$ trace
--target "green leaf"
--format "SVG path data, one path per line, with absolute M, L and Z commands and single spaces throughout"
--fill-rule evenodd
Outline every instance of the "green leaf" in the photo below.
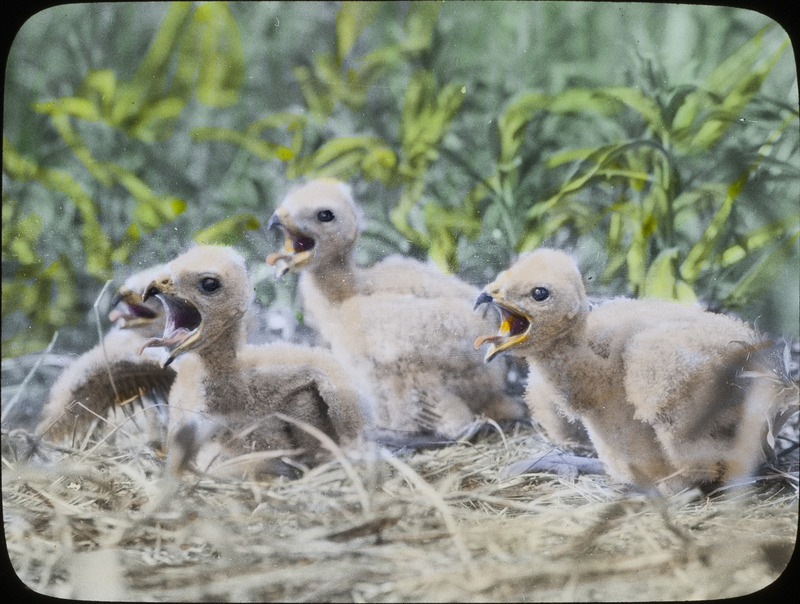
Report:
M 768 155 L 774 143 L 798 115 L 794 113 L 786 117 L 782 123 L 773 131 L 759 150 L 755 161 L 751 163 L 739 177 L 727 187 L 725 199 L 697 243 L 692 247 L 680 268 L 681 277 L 690 284 L 694 283 L 702 271 L 711 261 L 712 252 L 720 236 L 723 227 L 732 209 L 734 202 L 747 182 L 751 174 L 760 164 L 763 158 Z
M 755 63 L 761 51 L 763 43 L 763 35 L 770 26 L 766 26 L 760 30 L 749 40 L 713 69 L 705 79 L 702 88 L 713 94 L 723 96 L 729 88 L 745 77 Z
M 788 45 L 788 38 L 771 57 L 759 68 L 741 75 L 733 84 L 728 92 L 723 98 L 719 106 L 711 116 L 704 121 L 697 132 L 688 144 L 688 151 L 693 152 L 699 152 L 707 150 L 717 143 L 739 116 L 744 108 L 758 91 L 785 49 Z
M 28 265 L 39 266 L 42 261 L 36 249 L 42 230 L 42 221 L 40 216 L 34 212 L 10 225 L 7 231 L 4 222 L 3 229 L 3 240 L 2 245 L 4 258 L 14 259 L 24 266 Z
M 150 142 L 166 140 L 172 136 L 174 125 L 186 104 L 184 100 L 174 96 L 161 99 L 145 104 L 137 115 L 132 117 L 126 127 L 126 133 L 130 136 L 146 142 Z
M 527 92 L 519 95 L 511 101 L 497 121 L 498 132 L 500 140 L 500 151 L 498 161 L 498 169 L 502 170 L 501 166 L 505 166 L 515 158 L 525 139 L 526 128 L 536 111 L 544 109 L 550 101 L 551 96 L 535 92 Z
M 607 117 L 618 114 L 625 106 L 621 100 L 616 98 L 614 94 L 606 93 L 615 89 L 596 89 L 576 87 L 567 89 L 551 97 L 545 108 L 549 112 L 560 115 L 587 114 L 594 114 Z M 624 96 L 624 92 L 619 93 Z
M 111 262 L 112 250 L 111 239 L 102 228 L 94 215 L 89 215 L 82 213 L 83 224 L 81 228 L 83 249 L 86 257 L 86 272 L 100 281 L 109 280 L 113 275 L 113 270 Z
M 227 4 L 218 2 L 210 2 L 199 5 L 195 12 L 195 21 L 204 25 L 196 34 L 202 38 L 201 53 L 196 92 L 198 100 L 203 104 L 215 107 L 229 107 L 237 102 L 244 75 L 244 57 L 238 25 L 231 14 Z
M 2 202 L 2 258 L 20 263 L 16 270 L 16 274 L 27 278 L 33 273 L 41 270 L 42 260 L 37 251 L 37 247 L 42 231 L 42 219 L 35 211 L 21 218 L 21 209 L 19 202 L 12 198 L 4 196 Z
M 2 341 L 2 357 L 7 358 L 39 350 L 45 346 L 51 338 L 55 329 L 65 324 L 76 322 L 80 317 L 79 302 L 75 285 L 75 274 L 68 257 L 62 253 L 58 259 L 36 274 L 24 278 L 17 274 L 13 280 L 2 280 L 2 315 L 6 316 L 13 312 L 22 312 L 30 322 L 30 326 L 14 336 Z
M 608 87 L 600 90 L 597 94 L 600 97 L 608 97 L 624 104 L 632 109 L 640 115 L 650 131 L 659 139 L 663 139 L 666 132 L 661 109 L 656 100 L 649 96 L 640 89 L 627 87 Z
M 136 92 L 137 101 L 131 108 L 133 114 L 138 112 L 138 104 L 153 96 L 159 97 L 164 94 L 166 78 L 169 71 L 168 65 L 181 42 L 183 32 L 193 17 L 193 8 L 191 3 L 185 2 L 171 2 L 167 13 L 159 28 L 155 38 L 151 44 L 145 57 L 130 80 L 130 89 Z M 189 100 L 189 92 L 175 90 L 176 96 Z M 173 86 L 184 82 L 183 78 L 178 78 L 178 82 L 173 81 Z
M 723 227 L 729 216 L 736 198 L 744 183 L 741 178 L 728 186 L 728 192 L 724 201 L 720 206 L 698 241 L 689 251 L 680 268 L 680 274 L 683 279 L 691 284 L 695 282 L 703 269 L 712 264 L 712 252 L 722 232 Z
M 612 255 L 609 255 L 605 268 L 600 278 L 602 282 L 606 284 L 610 282 L 622 269 L 625 266 L 627 259 L 625 254 L 618 252 Z
M 675 300 L 682 303 L 689 304 L 695 304 L 699 299 L 693 287 L 678 277 L 675 284 Z
M 796 258 L 794 247 L 800 235 L 800 228 L 787 237 L 769 253 L 761 257 L 758 262 L 745 273 L 721 301 L 722 307 L 736 309 L 745 307 L 765 291 L 785 267 L 788 259 L 793 256 Z
M 595 156 L 600 152 L 609 148 L 605 145 L 600 147 L 588 147 L 569 149 L 555 153 L 548 157 L 545 163 L 546 168 L 553 168 L 574 161 L 585 161 Z
M 675 215 L 676 225 L 678 224 L 679 218 L 685 215 L 695 215 L 697 211 L 696 206 L 702 204 L 706 205 L 715 204 L 720 200 L 724 200 L 728 192 L 728 185 L 724 183 L 704 183 L 696 187 L 685 191 L 678 195 L 672 202 L 673 211 Z
M 482 225 L 480 217 L 476 214 L 471 214 L 458 207 L 444 207 L 434 202 L 427 202 L 424 208 L 425 223 L 430 237 L 429 257 L 444 271 L 450 274 L 458 270 L 457 250 L 459 237 L 463 236 L 473 240 L 480 235 Z
M 606 237 L 606 249 L 609 256 L 613 255 L 621 249 L 623 238 L 625 231 L 624 227 L 625 223 L 623 214 L 618 211 L 609 211 L 609 225 Z
M 312 70 L 305 66 L 293 66 L 292 71 L 309 112 L 317 122 L 322 123 L 329 117 L 335 105 L 335 100 L 328 90 L 317 82 L 313 75 Z
M 391 187 L 395 181 L 396 167 L 398 162 L 396 154 L 389 148 L 382 146 L 376 146 L 367 152 L 362 161 L 361 166 L 362 177 L 368 181 L 378 180 L 383 183 L 386 187 Z
M 377 154 L 375 160 L 379 155 L 382 161 L 392 162 L 386 153 L 394 157 L 393 153 L 380 138 L 374 137 L 358 136 L 360 137 L 342 137 L 329 140 L 318 149 L 302 159 L 303 170 L 307 173 L 319 176 L 329 176 L 344 180 L 359 172 L 366 158 L 372 153 Z M 375 169 L 379 167 L 373 164 Z
M 246 230 L 257 230 L 261 226 L 259 221 L 253 214 L 247 213 L 240 213 L 221 220 L 210 226 L 197 232 L 193 238 L 197 243 L 204 244 L 232 245 L 240 241 Z
M 250 136 L 258 136 L 262 134 L 264 130 L 271 129 L 285 128 L 289 132 L 296 130 L 301 130 L 307 125 L 308 121 L 307 116 L 297 113 L 289 112 L 278 112 L 266 116 L 253 122 L 246 127 L 245 132 Z
M 641 293 L 642 297 L 672 300 L 676 299 L 677 261 L 680 252 L 678 248 L 669 248 L 660 252 L 647 269 L 644 279 Z
M 560 203 L 563 199 L 587 186 L 603 167 L 607 166 L 610 162 L 615 161 L 617 155 L 641 143 L 635 142 L 625 142 L 619 144 L 609 145 L 596 148 L 585 160 L 586 168 L 565 182 L 550 198 L 536 203 L 529 209 L 526 215 L 526 220 L 535 220 L 547 213 Z
M 800 212 L 796 212 L 752 230 L 748 233 L 738 238 L 737 243 L 724 250 L 720 257 L 719 266 L 728 267 L 741 261 L 751 254 L 768 246 L 791 230 L 796 230 L 800 224 Z
M 364 29 L 374 21 L 381 6 L 378 2 L 365 2 L 343 1 L 336 13 L 335 20 L 336 48 L 337 61 L 340 63 L 349 52 Z
M 64 141 L 94 178 L 96 178 L 103 186 L 109 187 L 113 185 L 113 179 L 106 168 L 104 163 L 96 160 L 85 142 L 73 126 L 69 117 L 65 114 L 56 114 L 51 116 L 51 121 L 58 131 Z
M 136 222 L 132 222 L 127 228 L 125 234 L 116 245 L 112 253 L 112 261 L 120 264 L 128 263 L 131 256 L 139 247 L 140 239 L 140 230 Z
M 118 91 L 117 81 L 114 72 L 108 69 L 100 69 L 98 70 L 90 70 L 86 75 L 77 90 L 77 96 L 84 98 L 94 106 L 99 114 L 106 121 L 113 119 L 113 113 Z M 82 119 L 92 119 L 76 115 L 74 116 Z
M 100 113 L 94 103 L 90 100 L 84 98 L 74 97 L 62 97 L 52 101 L 42 102 L 33 104 L 34 111 L 52 116 L 69 116 L 90 121 L 96 121 L 100 119 Z
M 430 241 L 427 235 L 413 228 L 408 221 L 409 214 L 422 198 L 424 191 L 424 179 L 420 178 L 406 182 L 401 190 L 397 203 L 390 213 L 390 220 L 396 229 L 412 244 L 424 250 L 429 249 Z
M 172 220 L 184 211 L 186 205 L 185 201 L 165 196 L 142 198 L 142 200 L 135 206 L 133 213 L 133 218 L 138 226 L 146 233 L 151 231 Z
M 391 68 L 400 65 L 406 58 L 402 44 L 397 44 L 391 44 L 377 48 L 357 59 L 357 66 L 355 72 L 356 78 L 366 86 L 370 86 L 378 80 Z
M 644 286 L 648 256 L 650 238 L 657 228 L 657 222 L 655 218 L 652 214 L 648 214 L 642 218 L 638 228 L 635 231 L 626 256 L 628 278 L 628 282 L 634 292 L 641 293 Z
M 232 129 L 212 127 L 197 127 L 190 131 L 191 137 L 197 141 L 208 141 L 212 140 L 230 143 L 241 147 L 265 161 L 276 159 L 286 162 L 295 156 L 294 151 L 287 146 L 262 139 L 255 136 Z
M 430 47 L 441 3 L 434 1 L 416 1 L 409 4 L 404 27 L 406 38 L 403 43 L 404 49 L 411 52 L 416 53 L 426 50 Z
M 137 202 L 133 212 L 133 218 L 145 233 L 149 232 L 162 225 L 172 220 L 185 210 L 186 205 L 185 201 L 169 196 L 157 196 L 147 184 L 130 171 L 114 164 L 109 164 L 109 168 L 118 182 L 127 189 Z
M 573 218 L 567 214 L 564 213 L 553 216 L 549 216 L 547 220 L 543 220 L 538 222 L 526 222 L 523 227 L 520 235 L 514 246 L 514 250 L 519 253 L 533 250 L 542 245 L 545 240 L 552 236 L 569 223 Z
M 69 173 L 50 169 L 40 166 L 21 157 L 11 143 L 4 137 L 3 154 L 3 166 L 9 177 L 22 181 L 35 181 L 52 190 L 57 191 L 67 196 L 79 210 L 83 224 L 81 230 L 81 238 L 87 261 L 87 272 L 99 280 L 106 281 L 111 275 L 111 247 L 110 240 L 97 221 L 98 208 L 91 198 Z

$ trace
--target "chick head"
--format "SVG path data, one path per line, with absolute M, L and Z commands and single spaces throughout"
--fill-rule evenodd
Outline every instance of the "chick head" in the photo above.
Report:
M 561 337 L 575 329 L 588 312 L 588 302 L 580 273 L 573 259 L 564 252 L 548 249 L 540 249 L 522 255 L 506 270 L 499 274 L 495 281 L 487 285 L 476 300 L 475 305 L 490 304 L 500 313 L 500 324 L 498 334 L 481 336 L 473 343 L 476 349 L 487 343 L 491 344 L 484 361 L 489 361 L 502 352 L 512 350 L 522 355 L 539 350 L 544 350 Z
M 267 258 L 267 263 L 276 267 L 276 277 L 280 277 L 289 272 L 300 272 L 304 267 L 344 257 L 349 254 L 358 236 L 360 219 L 349 187 L 344 183 L 329 179 L 320 179 L 292 189 L 275 212 L 268 223 L 269 228 L 278 227 L 283 230 L 285 238 L 283 251 L 270 254 Z
M 130 276 L 125 281 L 116 291 L 111 301 L 112 308 L 108 317 L 112 323 L 117 323 L 120 328 L 127 329 L 138 329 L 151 335 L 157 333 L 163 329 L 163 307 L 157 300 L 151 299 L 143 302 L 142 292 L 155 276 L 164 270 L 163 267 L 158 266 L 146 269 Z
M 253 300 L 253 286 L 242 256 L 232 248 L 217 246 L 201 245 L 193 248 L 169 263 L 164 271 L 154 278 L 143 291 L 143 299 L 158 298 L 162 304 L 167 317 L 163 337 L 149 339 L 141 345 L 140 351 L 149 346 L 166 347 L 169 353 L 165 366 L 182 354 L 191 350 L 201 350 L 210 346 L 222 335 L 240 328 L 241 320 Z

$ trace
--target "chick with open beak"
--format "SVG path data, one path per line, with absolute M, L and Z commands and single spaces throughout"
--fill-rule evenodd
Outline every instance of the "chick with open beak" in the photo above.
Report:
M 256 346 L 246 343 L 246 314 L 253 301 L 253 284 L 243 257 L 233 249 L 220 246 L 198 245 L 171 261 L 165 271 L 150 282 L 144 291 L 144 299 L 158 298 L 164 306 L 166 318 L 163 336 L 147 340 L 140 348 L 163 347 L 168 353 L 167 365 L 181 355 L 175 369 L 177 376 L 169 398 L 169 433 L 168 452 L 173 470 L 180 471 L 192 465 L 202 469 L 235 455 L 258 453 L 251 469 L 257 472 L 282 473 L 287 469 L 279 458 L 287 455 L 314 464 L 328 456 L 316 438 L 292 422 L 309 424 L 340 444 L 358 439 L 363 425 L 359 404 L 359 393 L 351 387 L 339 364 L 325 351 L 289 345 Z
M 201 337 L 203 329 L 203 322 L 201 314 L 191 302 L 176 296 L 175 287 L 171 276 L 165 274 L 155 279 L 147 286 L 142 295 L 143 303 L 154 296 L 162 303 L 166 314 L 166 319 L 163 336 L 151 338 L 142 343 L 139 348 L 139 355 L 147 347 L 165 347 L 169 354 L 163 366 L 167 366 L 182 353 L 192 348 Z
M 109 321 L 124 329 L 152 327 L 153 332 L 157 333 L 161 328 L 158 320 L 163 314 L 163 310 L 160 304 L 154 300 L 147 302 L 143 300 L 142 288 L 151 281 L 153 277 L 161 271 L 161 267 L 153 267 L 129 277 L 116 291 L 111 301 L 111 310 L 108 316 Z
M 454 275 L 446 275 L 430 263 L 393 254 L 366 267 L 357 262 L 356 246 L 363 222 L 361 210 L 346 183 L 327 180 L 313 180 L 290 190 L 267 224 L 282 228 L 285 238 L 282 250 L 267 257 L 279 277 L 290 271 L 299 272 L 298 287 L 305 323 L 318 331 L 357 382 L 371 404 L 375 429 L 429 435 L 452 442 L 485 417 L 501 423 L 526 422 L 527 413 L 520 401 L 507 394 L 504 383 L 505 372 L 500 363 L 485 368 L 470 344 L 489 324 L 470 308 L 478 290 Z
M 267 224 L 268 228 L 280 228 L 284 235 L 284 245 L 281 251 L 269 254 L 266 259 L 268 265 L 275 267 L 275 278 L 279 279 L 288 272 L 299 273 L 306 267 L 318 274 L 328 272 L 330 266 L 344 266 L 348 264 L 350 254 L 361 227 L 361 218 L 354 204 L 348 203 L 349 193 L 341 183 L 327 179 L 321 179 L 291 190 L 281 206 L 276 209 Z M 323 260 L 314 260 L 321 255 Z
M 523 311 L 511 303 L 503 301 L 499 292 L 495 293 L 498 297 L 497 299 L 484 290 L 475 301 L 475 309 L 484 304 L 490 304 L 499 312 L 500 318 L 499 332 L 495 335 L 482 335 L 475 340 L 474 347 L 477 351 L 485 342 L 491 345 L 485 357 L 485 361 L 489 362 L 499 354 L 511 348 L 520 344 L 529 338 L 532 319 Z
M 268 228 L 279 228 L 283 231 L 285 238 L 283 251 L 271 253 L 266 257 L 266 264 L 275 267 L 275 276 L 277 280 L 289 272 L 299 273 L 312 260 L 315 252 L 315 239 L 302 232 L 300 228 L 296 225 L 285 208 L 278 208 L 267 223 Z
M 157 265 L 129 276 L 113 295 L 108 317 L 113 325 L 101 342 L 68 363 L 51 388 L 49 398 L 42 411 L 37 433 L 55 441 L 71 436 L 80 435 L 90 428 L 99 416 L 113 417 L 117 409 L 127 410 L 132 402 L 143 406 L 165 402 L 176 374 L 171 368 L 165 369 L 161 366 L 161 356 L 157 350 L 141 356 L 137 353 L 141 342 L 163 332 L 164 314 L 161 303 L 154 299 L 146 302 L 142 300 L 142 290 L 163 268 Z M 158 441 L 159 417 L 154 414 L 146 414 L 139 417 L 147 423 L 145 427 Z
M 515 265 L 499 274 L 495 281 L 487 285 L 475 301 L 475 309 L 483 304 L 491 304 L 501 316 L 498 334 L 479 336 L 474 343 L 475 350 L 484 344 L 491 344 L 484 361 L 490 361 L 501 353 L 514 349 L 515 353 L 522 355 L 535 351 L 538 346 L 547 346 L 573 336 L 575 332 L 576 322 L 588 313 L 589 303 L 580 275 L 573 260 L 565 254 L 543 254 L 523 255 Z M 524 266 L 523 273 L 531 279 L 520 279 L 520 266 Z
M 478 338 L 474 345 L 490 344 L 487 361 L 507 350 L 522 358 L 551 386 L 552 400 L 562 413 L 584 423 L 600 458 L 613 478 L 649 490 L 670 493 L 697 486 L 708 488 L 749 477 L 764 457 L 765 434 L 777 408 L 783 404 L 780 381 L 771 377 L 768 339 L 751 326 L 735 318 L 675 302 L 641 299 L 614 299 L 590 310 L 582 276 L 574 260 L 562 251 L 542 248 L 522 255 L 478 296 L 477 304 L 490 303 L 500 312 L 501 322 L 498 334 Z M 534 417 L 540 393 L 530 391 L 530 385 L 525 397 Z
M 241 256 L 231 250 L 222 250 L 215 246 L 197 246 L 171 263 L 143 289 L 143 298 L 145 302 L 154 296 L 162 302 L 166 317 L 164 331 L 161 337 L 151 338 L 140 346 L 140 352 L 148 347 L 164 347 L 168 353 L 165 366 L 184 353 L 193 350 L 211 357 L 217 357 L 221 346 L 235 347 L 234 340 L 240 337 L 244 325 L 242 321 L 253 299 L 253 288 Z M 225 259 L 226 263 L 220 263 L 220 257 Z

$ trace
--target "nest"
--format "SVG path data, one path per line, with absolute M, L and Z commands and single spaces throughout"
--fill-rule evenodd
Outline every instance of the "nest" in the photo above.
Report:
M 727 598 L 753 592 L 773 582 L 785 568 L 794 549 L 798 516 L 797 413 L 779 436 L 777 463 L 746 484 L 704 495 L 694 491 L 667 498 L 634 494 L 603 476 L 534 473 L 507 478 L 502 469 L 523 458 L 551 453 L 555 447 L 536 432 L 495 433 L 446 448 L 396 455 L 374 448 L 310 469 L 296 479 L 251 480 L 243 477 L 190 474 L 176 479 L 130 415 L 101 424 L 91 437 L 68 447 L 47 444 L 21 429 L 3 433 L 3 506 L 7 546 L 12 565 L 23 582 L 37 592 L 62 598 L 143 601 L 503 601 L 638 600 Z
M 97 423 L 87 436 L 65 447 L 39 440 L 30 431 L 50 382 L 64 365 L 56 356 L 32 356 L 3 363 L 2 490 L 6 544 L 13 569 L 28 588 L 51 596 L 84 600 L 179 601 L 557 601 L 721 599 L 751 593 L 774 582 L 785 569 L 794 550 L 798 524 L 798 414 L 796 405 L 774 437 L 774 456 L 749 482 L 707 493 L 692 491 L 666 498 L 633 492 L 603 475 L 532 472 L 519 475 L 506 471 L 523 460 L 562 452 L 540 434 L 527 428 L 508 433 L 495 429 L 449 447 L 394 455 L 370 445 L 303 472 L 298 478 L 251 479 L 230 459 L 225 474 L 189 473 L 176 478 L 153 442 L 153 430 L 163 419 L 157 405 L 127 406 Z M 787 376 L 797 381 L 796 354 L 787 356 Z

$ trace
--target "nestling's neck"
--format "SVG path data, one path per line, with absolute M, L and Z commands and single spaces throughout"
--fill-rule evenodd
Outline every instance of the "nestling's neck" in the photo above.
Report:
M 545 378 L 562 393 L 573 408 L 583 408 L 597 399 L 607 399 L 607 393 L 618 386 L 613 379 L 613 368 L 608 366 L 613 361 L 602 356 L 592 349 L 586 336 L 584 324 L 565 333 L 557 339 L 548 341 L 547 345 L 527 356 L 527 361 L 537 365 Z
M 210 412 L 227 413 L 244 409 L 250 396 L 248 387 L 239 362 L 238 352 L 243 342 L 243 335 L 239 325 L 234 325 L 231 329 L 225 330 L 216 338 L 198 352 L 205 368 L 205 378 L 204 382 L 206 406 Z
M 585 332 L 586 327 L 585 322 L 578 318 L 560 333 L 551 335 L 544 341 L 537 339 L 535 335 L 531 338 L 533 345 L 524 356 L 530 362 L 534 362 L 546 372 L 549 380 L 554 383 L 569 381 L 569 374 L 572 367 L 589 366 L 595 362 L 595 355 L 588 345 Z
M 340 303 L 356 294 L 356 268 L 351 252 L 339 257 L 326 258 L 326 264 L 313 267 L 308 273 L 308 277 L 319 291 L 332 303 Z

